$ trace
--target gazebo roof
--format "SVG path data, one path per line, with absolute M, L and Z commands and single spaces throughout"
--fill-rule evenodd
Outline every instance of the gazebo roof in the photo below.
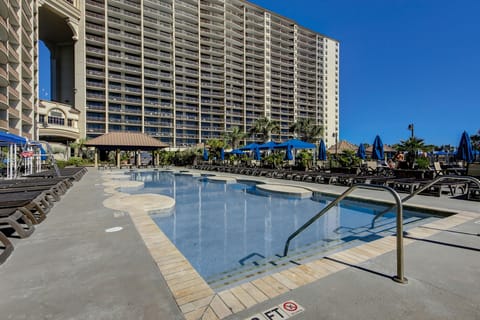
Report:
M 100 149 L 111 149 L 134 150 L 152 150 L 169 147 L 169 145 L 154 138 L 146 134 L 142 133 L 118 132 L 111 132 L 103 135 L 92 139 L 85 142 L 85 146 L 91 146 L 96 147 Z
M 335 147 L 335 145 L 330 146 L 327 151 L 332 154 L 335 154 L 335 151 L 339 152 L 337 153 L 342 153 L 346 150 L 355 151 L 357 151 L 358 147 L 358 146 L 349 142 L 345 140 L 342 140 L 337 143 L 337 147 Z

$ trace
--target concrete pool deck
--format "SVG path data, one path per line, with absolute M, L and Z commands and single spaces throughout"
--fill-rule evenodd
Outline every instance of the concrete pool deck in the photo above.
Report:
M 480 207 L 478 202 L 420 196 L 411 200 L 411 204 L 453 212 L 457 214 L 411 231 L 405 241 L 405 274 L 409 284 L 397 284 L 390 279 L 395 273 L 395 237 L 389 237 L 333 255 L 321 260 L 293 267 L 286 272 L 258 279 L 244 285 L 219 293 L 214 292 L 188 268 L 188 262 L 178 256 L 178 251 L 158 230 L 145 213 L 160 209 L 148 204 L 156 195 L 131 201 L 114 187 L 116 183 L 97 170 L 91 168 L 83 179 L 75 184 L 49 214 L 47 218 L 28 239 L 14 239 L 15 250 L 7 262 L 0 266 L 0 313 L 6 319 L 248 319 L 292 299 L 304 308 L 303 312 L 291 317 L 295 319 L 480 319 L 480 240 Z M 259 177 L 240 176 L 244 179 L 262 180 L 270 185 L 300 186 L 305 189 L 337 194 L 343 191 L 343 187 L 305 183 Z M 365 198 L 389 200 L 385 193 L 363 190 L 354 193 Z M 115 227 L 123 227 L 119 232 L 104 232 Z M 117 183 L 126 184 L 122 176 Z

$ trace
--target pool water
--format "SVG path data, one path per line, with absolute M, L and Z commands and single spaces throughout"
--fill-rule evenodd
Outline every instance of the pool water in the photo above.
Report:
M 176 204 L 169 214 L 151 215 L 155 222 L 206 281 L 213 284 L 218 282 L 220 287 L 242 278 L 246 278 L 314 256 L 320 256 L 349 244 L 367 242 L 395 233 L 395 215 L 392 211 L 376 221 L 375 228 L 371 229 L 372 220 L 376 213 L 383 211 L 387 206 L 379 204 L 355 201 L 347 199 L 343 201 L 314 223 L 291 242 L 288 257 L 282 258 L 285 242 L 290 235 L 335 198 L 317 193 L 310 199 L 302 199 L 272 195 L 257 194 L 255 184 L 209 182 L 206 178 L 201 178 L 158 171 L 132 174 L 133 179 L 145 181 L 145 188 L 137 193 L 157 193 L 175 198 Z M 430 221 L 436 217 L 418 212 L 404 210 L 404 222 L 407 226 Z

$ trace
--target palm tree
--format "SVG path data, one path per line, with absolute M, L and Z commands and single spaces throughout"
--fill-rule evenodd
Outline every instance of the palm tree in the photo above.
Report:
M 231 145 L 232 149 L 237 149 L 239 145 L 239 143 L 243 140 L 248 136 L 245 132 L 241 131 L 239 127 L 236 126 L 231 128 L 232 131 L 226 132 L 224 133 L 224 137 L 227 143 Z
M 301 118 L 289 127 L 289 131 L 296 134 L 301 140 L 306 141 L 311 143 L 315 143 L 319 139 L 323 133 L 323 127 L 319 125 L 315 124 L 313 120 L 309 118 Z
M 404 151 L 408 152 L 406 160 L 410 167 L 412 168 L 416 158 L 418 150 L 419 151 L 420 150 L 425 152 L 433 150 L 433 146 L 424 144 L 424 139 L 416 138 L 417 137 L 412 137 L 407 140 L 402 140 L 401 139 L 400 144 L 394 145 L 398 152 L 399 151 Z
M 210 147 L 210 153 L 216 157 L 219 158 L 220 156 L 220 150 L 225 147 L 225 143 L 223 140 L 214 138 L 212 139 L 207 140 L 206 144 Z
M 259 137 L 263 143 L 264 143 L 271 140 L 271 137 L 272 133 L 278 133 L 280 130 L 280 126 L 278 122 L 274 121 L 271 120 L 266 117 L 264 117 L 257 119 L 253 124 L 253 125 L 250 130 L 250 133 Z
M 470 136 L 473 148 L 476 150 L 480 150 L 480 129 L 477 133 L 477 134 Z
M 74 149 L 74 153 L 75 157 L 79 157 L 83 158 L 83 155 L 84 157 L 86 147 L 85 144 L 87 141 L 87 139 L 85 139 L 81 138 L 83 139 L 79 139 L 75 142 L 69 144 L 70 148 Z

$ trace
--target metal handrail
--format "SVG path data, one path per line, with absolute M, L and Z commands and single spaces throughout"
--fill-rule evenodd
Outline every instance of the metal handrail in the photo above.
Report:
M 417 190 L 401 200 L 402 204 L 409 200 L 423 191 L 427 189 L 436 183 L 442 180 L 450 179 L 461 180 L 469 180 L 477 184 L 480 189 L 480 180 L 476 178 L 469 176 L 440 176 L 433 180 L 429 183 L 418 189 Z M 372 221 L 371 228 L 374 228 L 375 222 L 377 219 L 384 215 L 395 207 L 395 204 L 387 209 L 379 213 L 374 217 Z
M 385 190 L 391 193 L 395 200 L 397 208 L 396 227 L 396 234 L 397 242 L 396 240 L 397 258 L 397 275 L 393 277 L 393 280 L 400 283 L 407 283 L 407 280 L 404 276 L 404 266 L 403 243 L 403 209 L 401 200 L 397 192 L 393 189 L 387 186 L 364 184 L 359 184 L 352 186 L 314 216 L 289 236 L 285 244 L 284 251 L 284 256 L 287 256 L 289 248 L 290 241 L 303 231 L 314 222 L 322 216 L 334 206 L 336 205 L 356 189 Z

